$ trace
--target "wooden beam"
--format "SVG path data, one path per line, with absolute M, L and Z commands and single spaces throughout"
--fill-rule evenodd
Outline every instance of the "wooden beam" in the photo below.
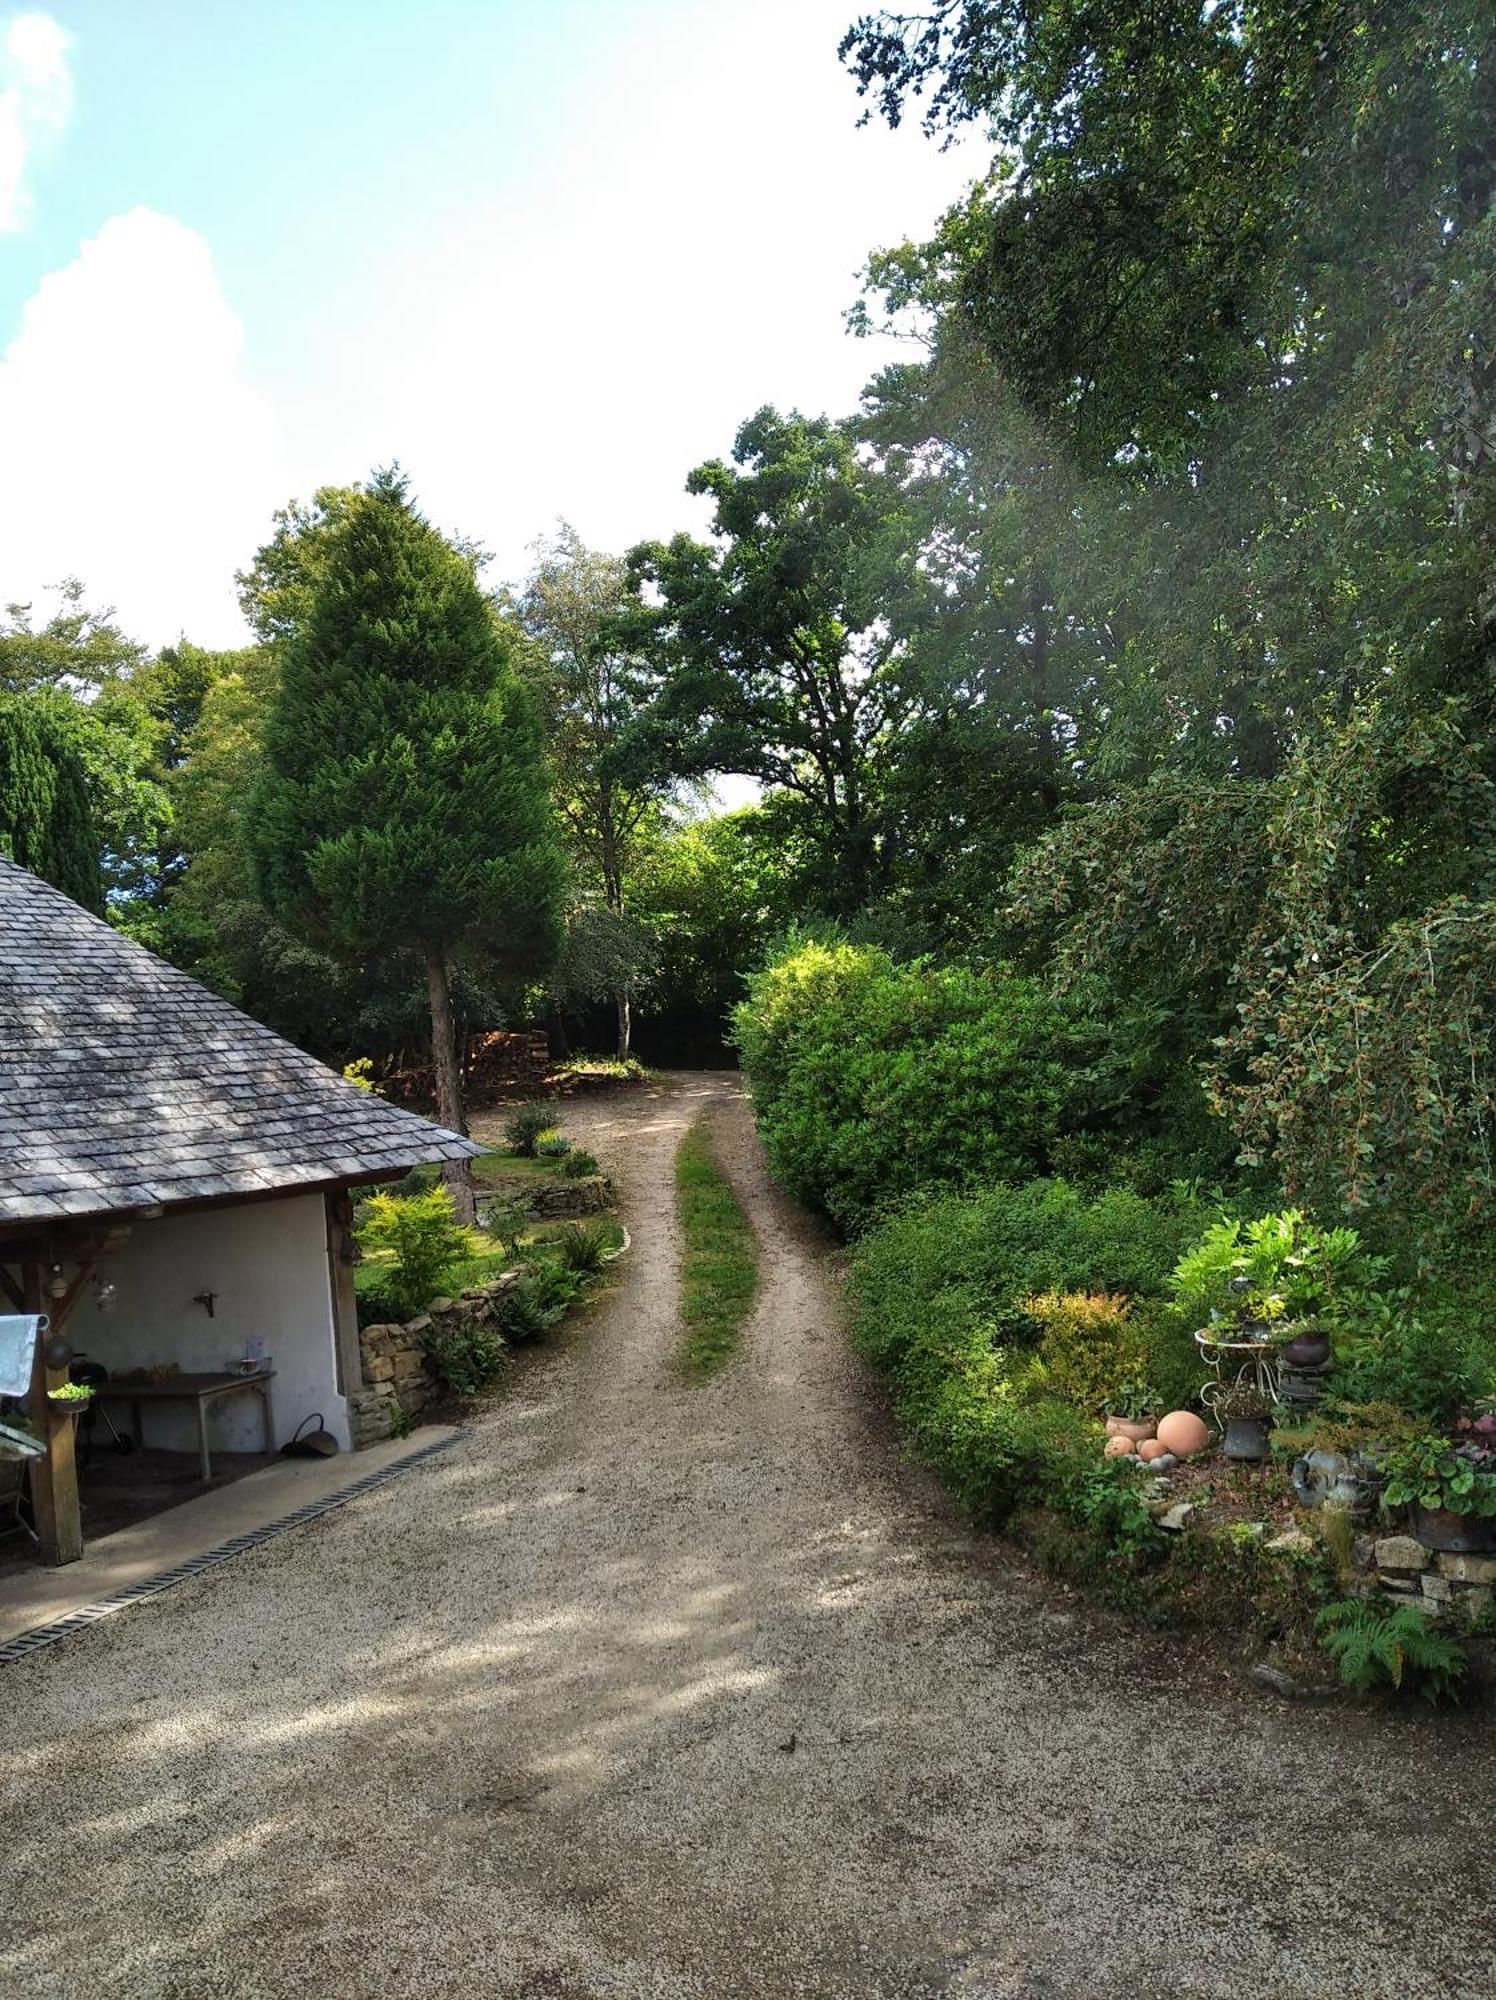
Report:
M 45 1457 L 31 1460 L 31 1489 L 35 1526 L 45 1562 L 60 1566 L 80 1558 L 83 1552 L 80 1504 L 75 1457 L 75 1422 L 67 1407 L 51 1403 L 46 1391 L 68 1382 L 67 1368 L 50 1369 L 45 1361 L 46 1336 L 38 1341 L 33 1375 L 31 1403 L 33 1420 L 48 1449 Z M 27 1312 L 47 1311 L 46 1281 L 49 1267 L 34 1259 L 23 1267 L 22 1291 Z
M 0 1287 L 18 1314 L 26 1310 L 24 1302 L 25 1295 L 21 1287 L 12 1277 L 9 1271 L 4 1265 L 0 1263 Z

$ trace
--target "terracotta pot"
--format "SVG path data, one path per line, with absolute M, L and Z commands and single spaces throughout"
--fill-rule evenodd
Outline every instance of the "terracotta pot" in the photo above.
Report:
M 1231 1417 L 1226 1420 L 1223 1453 L 1229 1459 L 1250 1462 L 1265 1461 L 1270 1455 L 1268 1438 L 1270 1421 L 1264 1417 Z
M 1413 1536 L 1423 1545 L 1436 1550 L 1454 1553 L 1481 1553 L 1496 1549 L 1496 1518 L 1463 1515 L 1447 1509 L 1430 1509 L 1415 1505 L 1410 1511 Z
M 1156 1419 L 1133 1420 L 1117 1417 L 1107 1417 L 1105 1424 L 1105 1432 L 1108 1437 L 1121 1437 L 1129 1439 L 1136 1443 L 1154 1437 L 1156 1429 Z

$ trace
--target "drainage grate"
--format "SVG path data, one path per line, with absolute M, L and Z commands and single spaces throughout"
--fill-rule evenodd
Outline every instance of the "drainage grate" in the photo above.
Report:
M 188 1578 L 230 1560 L 248 1550 L 384 1484 L 418 1464 L 451 1447 L 458 1432 L 375 1471 L 260 1528 L 234 1536 L 210 1550 L 80 1608 L 55 1621 L 29 1630 L 0 1645 L 0 1666 L 10 1664 L 139 1601 L 161 1594 Z

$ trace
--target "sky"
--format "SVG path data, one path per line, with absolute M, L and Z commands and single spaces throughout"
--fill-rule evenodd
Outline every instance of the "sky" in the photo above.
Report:
M 398 459 L 430 519 L 491 549 L 490 583 L 523 578 L 533 543 L 563 517 L 601 549 L 706 525 L 683 481 L 762 403 L 844 415 L 895 344 L 851 337 L 842 323 L 870 250 L 928 230 L 981 163 L 906 128 L 858 127 L 861 106 L 835 49 L 860 0 L 69 0 L 41 9 L 0 4 L 0 598 L 48 607 L 47 588 L 71 574 L 143 641 L 234 645 L 244 637 L 232 586 L 286 501 Z

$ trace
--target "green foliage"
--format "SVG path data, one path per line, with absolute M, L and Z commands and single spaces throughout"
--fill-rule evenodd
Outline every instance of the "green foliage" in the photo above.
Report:
M 501 1373 L 505 1359 L 505 1342 L 497 1330 L 470 1315 L 448 1327 L 433 1327 L 424 1338 L 423 1351 L 445 1387 L 456 1395 L 476 1395 Z
M 47 705 L 33 698 L 0 694 L 0 854 L 34 873 L 95 913 L 102 908 L 98 834 L 94 826 L 82 762 Z
M 1458 1443 L 1434 1432 L 1406 1436 L 1392 1446 L 1380 1445 L 1375 1450 L 1376 1465 L 1383 1480 L 1381 1498 L 1384 1509 L 1391 1510 L 1410 1505 L 1484 1519 L 1496 1518 L 1496 1455 L 1475 1446 Z
M 763 408 L 740 427 L 730 463 L 713 459 L 691 473 L 687 489 L 711 500 L 713 541 L 704 545 L 683 534 L 633 550 L 628 563 L 640 598 L 643 641 L 668 670 L 647 725 L 652 752 L 684 778 L 732 770 L 787 793 L 821 860 L 828 908 L 852 912 L 867 898 L 885 866 L 876 807 L 880 775 L 878 751 L 900 702 L 882 617 L 880 560 L 898 490 L 859 460 L 851 433 L 833 422 Z
M 1157 1304 L 1183 1245 L 1198 1234 L 1203 1211 L 1186 1197 L 1149 1200 L 1120 1188 L 1089 1198 L 1062 1181 L 1034 1181 L 1018 1187 L 999 1186 L 912 1203 L 858 1241 L 851 1268 L 850 1287 L 858 1344 L 884 1367 L 915 1366 L 921 1349 L 943 1329 L 959 1341 L 976 1336 L 1005 1347 L 1032 1347 L 1040 1330 L 1023 1302 L 1047 1291 L 1094 1291 L 1130 1295 L 1151 1377 L 1178 1335 L 1178 1322 Z
M 552 836 L 539 738 L 533 712 L 506 662 L 503 642 L 467 562 L 416 514 L 400 478 L 381 474 L 369 491 L 353 498 L 329 538 L 306 617 L 283 647 L 279 689 L 265 724 L 265 755 L 251 838 L 258 882 L 270 908 L 315 939 L 354 957 L 397 944 L 445 952 L 470 942 L 526 971 L 545 963 L 557 945 L 561 864 Z
M 440 1293 L 456 1267 L 470 1255 L 470 1238 L 456 1220 L 450 1195 L 440 1186 L 408 1195 L 379 1192 L 369 1197 L 357 1235 L 360 1248 L 366 1253 L 386 1253 L 392 1258 L 392 1269 L 380 1287 L 396 1307 L 396 1318 L 405 1321 L 422 1312 L 431 1299 Z
M 537 1135 L 533 1145 L 534 1156 L 539 1159 L 563 1159 L 569 1155 L 572 1149 L 572 1142 L 562 1133 L 551 1126 Z
M 730 1359 L 758 1288 L 756 1240 L 729 1182 L 713 1156 L 705 1123 L 699 1119 L 683 1137 L 676 1156 L 675 1171 L 678 1210 L 684 1243 L 681 1271 L 681 1316 L 686 1336 L 681 1360 L 689 1379 L 702 1381 Z
M 1195 1323 L 1319 1319 L 1340 1320 L 1360 1307 L 1387 1269 L 1386 1261 L 1367 1255 L 1356 1230 L 1340 1227 L 1323 1230 L 1292 1208 L 1244 1223 L 1235 1217 L 1219 1220 L 1180 1260 L 1169 1282 L 1175 1302 Z
M 1145 1379 L 1147 1353 L 1132 1318 L 1130 1300 L 1104 1292 L 1050 1292 L 1023 1300 L 1023 1311 L 1041 1327 L 1038 1353 L 1045 1370 L 1046 1386 L 1055 1396 L 1094 1416 L 1111 1398 L 1136 1398 Z
M 570 1271 L 585 1275 L 594 1275 L 605 1266 L 612 1243 L 611 1232 L 599 1224 L 568 1223 L 551 1239 L 563 1266 Z
M 585 1148 L 575 1148 L 566 1155 L 562 1170 L 564 1177 L 571 1179 L 580 1179 L 599 1175 L 602 1171 L 597 1157 Z
M 537 1157 L 537 1143 L 543 1134 L 554 1129 L 553 1113 L 544 1106 L 536 1104 L 521 1105 L 506 1121 L 504 1129 L 506 1141 L 513 1153 L 522 1158 Z
M 1321 1643 L 1336 1661 L 1343 1684 L 1361 1694 L 1385 1685 L 1397 1692 L 1418 1693 L 1433 1704 L 1458 1698 L 1468 1663 L 1459 1641 L 1433 1627 L 1422 1614 L 1408 1605 L 1388 1606 L 1358 1597 L 1331 1602 L 1320 1611 L 1317 1623 Z
M 1101 1426 L 1075 1404 L 1093 1409 L 1109 1388 L 1126 1398 L 1145 1376 L 1167 1400 L 1178 1371 L 1176 1322 L 1153 1307 L 1183 1244 L 1199 1231 L 1199 1210 L 1113 1189 L 1090 1201 L 1060 1181 L 929 1198 L 892 1217 L 858 1241 L 849 1285 L 855 1344 L 891 1379 L 897 1408 L 915 1448 L 971 1507 L 997 1521 L 1018 1509 L 1044 1508 L 1085 1529 L 1097 1551 L 1137 1562 L 1162 1545 L 1133 1470 L 1100 1456 Z
M 771 1166 L 789 1191 L 820 1204 L 847 1230 L 864 1227 L 879 1208 L 926 1187 L 1040 1172 L 1066 1103 L 1074 1041 L 1058 1011 L 1031 982 L 918 963 L 899 967 L 878 949 L 805 943 L 750 981 L 750 998 L 737 1013 L 736 1033 Z
M 1391 1405 L 1428 1421 L 1447 1424 L 1483 1396 L 1496 1390 L 1496 1349 L 1489 1344 L 1481 1318 L 1471 1319 L 1463 1302 L 1437 1317 L 1421 1315 L 1408 1287 L 1363 1297 L 1347 1325 L 1336 1330 L 1332 1352 L 1333 1393 L 1345 1403 Z

